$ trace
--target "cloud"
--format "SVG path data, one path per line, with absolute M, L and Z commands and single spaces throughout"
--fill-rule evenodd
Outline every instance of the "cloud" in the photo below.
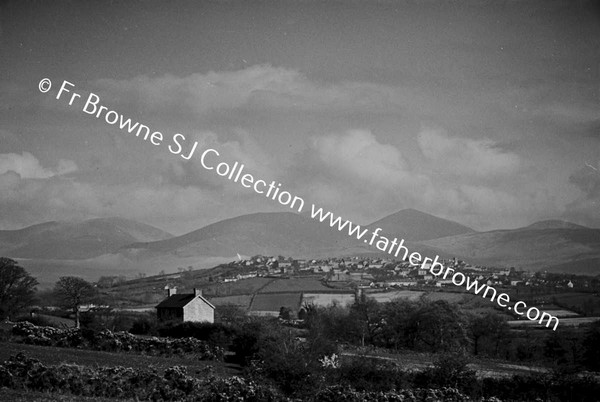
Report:
M 336 134 L 312 138 L 311 151 L 315 153 L 322 164 L 335 173 L 347 176 L 354 180 L 363 180 L 385 184 L 403 177 L 406 173 L 406 162 L 400 151 L 392 145 L 380 143 L 369 130 L 350 130 L 342 134 Z
M 183 227 L 192 231 L 200 227 L 199 221 L 205 222 L 206 215 L 222 219 L 226 217 L 227 211 L 223 209 L 223 200 L 219 191 L 192 186 L 183 186 L 166 183 L 157 184 L 153 182 L 142 183 L 133 185 L 88 183 L 59 176 L 54 176 L 43 180 L 31 178 L 23 178 L 17 173 L 11 171 L 0 175 L 0 203 L 3 213 L 0 219 L 0 228 L 19 228 L 29 225 L 54 220 L 88 219 L 94 217 L 106 217 L 119 216 L 153 224 L 170 230 L 175 222 L 177 227 L 183 222 L 187 222 Z
M 569 182 L 577 187 L 581 193 L 579 197 L 566 206 L 565 217 L 580 223 L 600 227 L 600 162 L 597 167 L 593 165 L 589 165 L 582 168 L 573 173 L 569 178 Z
M 474 139 L 455 137 L 451 137 L 441 130 L 433 129 L 423 129 L 418 136 L 418 143 L 424 156 L 429 159 L 429 165 L 439 172 L 452 175 L 471 177 L 487 178 L 510 175 L 516 173 L 522 165 L 520 158 L 517 154 L 503 151 L 494 141 L 487 139 Z
M 68 174 L 77 170 L 77 166 L 74 161 L 61 159 L 59 160 L 58 165 L 55 170 L 42 167 L 38 159 L 28 152 L 23 152 L 22 156 L 15 153 L 0 154 L 0 175 L 9 172 L 16 172 L 21 178 L 30 179 L 45 179 L 55 176 Z
M 388 110 L 400 103 L 409 104 L 409 95 L 400 96 L 399 88 L 361 82 L 347 82 L 328 84 L 312 81 L 296 70 L 268 65 L 255 65 L 242 70 L 201 74 L 197 73 L 184 77 L 179 77 L 169 74 L 159 77 L 139 76 L 129 80 L 99 79 L 92 83 L 102 95 L 104 101 L 143 107 L 151 111 L 203 114 L 221 110 L 230 110 L 243 108 L 252 109 L 273 109 L 292 108 L 296 110 L 354 110 L 378 112 Z

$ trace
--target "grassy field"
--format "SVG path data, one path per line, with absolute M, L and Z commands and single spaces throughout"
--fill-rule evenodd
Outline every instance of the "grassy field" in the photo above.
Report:
M 471 299 L 473 295 L 465 293 L 460 292 L 446 292 L 440 291 L 442 292 L 432 292 L 427 294 L 426 298 L 431 301 L 444 300 L 450 303 L 459 303 L 464 302 Z
M 241 308 L 245 309 L 249 307 L 252 297 L 251 295 L 236 295 L 232 296 L 227 296 L 210 298 L 210 302 L 215 306 L 234 305 L 238 306 Z
M 274 280 L 275 279 L 269 278 L 256 277 L 254 278 L 250 278 L 234 282 L 222 283 L 209 286 L 204 290 L 204 294 L 214 297 L 230 296 L 235 295 L 251 295 L 257 292 Z
M 421 370 L 433 366 L 438 356 L 430 353 L 406 352 L 395 354 L 372 348 L 366 348 L 362 351 L 361 348 L 352 348 L 341 353 L 342 357 L 369 357 L 396 362 L 405 370 L 412 371 Z M 477 372 L 477 377 L 510 377 L 514 375 L 528 375 L 534 373 L 539 373 L 546 372 L 548 369 L 540 366 L 531 366 L 513 363 L 494 359 L 478 358 L 472 357 L 468 365 Z
M 336 303 L 343 306 L 350 305 L 355 302 L 355 297 L 354 293 L 304 293 L 303 303 L 312 303 L 318 306 L 326 307 Z
M 255 297 L 250 308 L 251 311 L 279 311 L 282 306 L 288 307 L 295 312 L 299 310 L 301 303 L 301 293 L 278 293 L 268 294 L 259 293 Z
M 330 289 L 322 284 L 319 277 L 292 277 L 288 279 L 276 279 L 263 288 L 259 293 L 284 292 L 317 292 L 321 290 L 325 291 Z
M 23 351 L 26 356 L 35 358 L 48 365 L 55 365 L 63 363 L 94 367 L 103 366 L 111 367 L 118 366 L 130 367 L 136 369 L 145 369 L 154 368 L 162 373 L 165 369 L 176 365 L 181 366 L 186 366 L 190 375 L 205 373 L 208 369 L 215 374 L 224 377 L 239 374 L 240 370 L 239 366 L 220 362 L 208 361 L 198 361 L 177 357 L 162 357 L 131 354 L 124 354 L 68 348 L 62 348 L 19 344 L 8 342 L 0 342 L 0 361 L 4 362 L 11 356 Z
M 413 301 L 417 301 L 425 292 L 421 291 L 403 290 L 399 290 L 395 291 L 382 293 L 366 293 L 367 297 L 376 300 L 377 302 L 384 303 L 399 298 L 408 300 Z
M 111 402 L 116 400 L 123 401 L 134 401 L 134 399 L 119 399 L 95 397 L 87 397 L 71 395 L 64 395 L 56 393 L 47 393 L 28 391 L 16 390 L 5 388 L 0 388 L 0 401 L 23 402 Z
M 591 323 L 600 320 L 600 317 L 574 317 L 572 318 L 559 318 L 559 324 L 557 329 L 563 326 L 578 326 Z M 513 327 L 523 327 L 527 326 L 539 328 L 545 328 L 546 322 L 539 324 L 538 321 L 532 321 L 525 319 L 520 320 L 514 320 L 508 321 L 508 324 Z M 554 324 L 550 327 L 552 328 Z

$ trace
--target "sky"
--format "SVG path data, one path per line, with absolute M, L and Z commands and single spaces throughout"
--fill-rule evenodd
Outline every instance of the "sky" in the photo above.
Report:
M 409 207 L 482 230 L 517 228 L 543 219 L 561 219 L 600 228 L 600 8 L 597 1 L 449 1 L 176 1 L 4 1 L 0 7 L 0 229 L 16 229 L 41 222 L 119 216 L 153 225 L 179 235 L 223 219 L 255 212 L 287 212 L 288 208 L 203 168 L 198 153 L 210 148 L 218 150 L 223 161 L 243 163 L 256 178 L 279 182 L 288 192 L 362 225 Z M 96 94 L 102 106 L 164 134 L 164 144 L 156 146 L 82 111 L 89 92 Z M 198 140 L 198 152 L 188 161 L 168 151 L 175 132 L 185 135 L 188 146 Z M 71 106 L 66 93 L 55 99 L 64 80 L 75 85 L 69 89 L 81 95 Z M 37 86 L 43 78 L 51 79 L 52 88 L 45 94 Z

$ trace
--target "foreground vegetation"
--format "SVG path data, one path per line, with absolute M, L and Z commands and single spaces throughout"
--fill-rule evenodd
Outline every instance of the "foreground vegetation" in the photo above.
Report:
M 600 322 L 581 328 L 561 328 L 556 332 L 548 330 L 512 330 L 504 317 L 494 312 L 478 313 L 442 299 L 423 297 L 413 300 L 397 299 L 381 303 L 363 296 L 350 306 L 321 307 L 304 303 L 297 320 L 292 319 L 289 309 L 282 307 L 279 318 L 252 318 L 232 306 L 221 306 L 217 312 L 218 323 L 157 323 L 154 315 L 118 312 L 104 307 L 81 313 L 82 293 L 96 293 L 85 283 L 66 278 L 62 281 L 70 285 L 55 288 L 65 310 L 49 309 L 41 312 L 74 318 L 81 328 L 56 328 L 64 323 L 39 314 L 31 319 L 36 323 L 0 324 L 0 339 L 6 347 L 0 354 L 5 361 L 0 367 L 0 395 L 16 391 L 35 400 L 40 392 L 67 398 L 71 395 L 83 398 L 111 398 L 137 400 L 189 400 L 220 401 L 239 400 L 294 401 L 468 401 L 526 400 L 563 401 L 593 401 L 600 392 Z M 510 361 L 537 368 L 530 374 L 506 370 L 499 376 L 493 366 L 507 365 Z M 29 291 L 35 283 L 10 260 L 4 260 L 6 264 Z M 11 297 L 5 297 L 0 310 L 15 316 L 22 307 L 10 303 Z M 425 357 L 421 365 L 410 364 L 411 359 L 420 354 Z M 44 348 L 68 359 L 49 357 Z M 483 357 L 488 365 L 478 372 Z M 90 354 L 102 353 L 97 360 Z
M 224 324 L 191 323 L 158 325 L 148 316 L 134 321 L 131 330 L 145 335 L 119 334 L 124 339 L 138 339 L 141 345 L 151 341 L 175 344 L 182 339 L 192 339 L 217 350 L 227 350 L 225 359 L 240 366 L 239 376 L 217 375 L 210 367 L 204 370 L 188 367 L 192 360 L 183 353 L 164 357 L 155 351 L 131 348 L 124 343 L 116 350 L 111 340 L 105 350 L 119 351 L 110 367 L 82 363 L 71 364 L 32 360 L 35 350 L 8 359 L 0 368 L 0 379 L 2 386 L 29 392 L 42 391 L 91 397 L 131 398 L 137 400 L 254 400 L 360 401 L 397 400 L 422 401 L 441 400 L 459 401 L 474 400 L 496 400 L 593 401 L 600 390 L 598 379 L 591 373 L 581 371 L 592 363 L 582 359 L 578 367 L 563 363 L 554 365 L 559 357 L 571 359 L 564 353 L 572 348 L 551 332 L 537 331 L 543 353 L 554 357 L 537 363 L 546 363 L 546 369 L 532 374 L 501 377 L 482 375 L 473 369 L 474 354 L 492 356 L 506 347 L 498 344 L 498 334 L 504 334 L 501 343 L 520 342 L 520 335 L 502 331 L 505 323 L 489 316 L 473 317 L 463 315 L 456 307 L 445 302 L 418 302 L 396 301 L 383 304 L 366 301 L 349 308 L 315 308 L 308 305 L 304 324 L 272 319 L 241 318 L 234 323 Z M 63 334 L 55 337 L 44 335 L 74 352 L 90 353 L 76 348 L 90 346 L 85 339 L 103 340 L 107 330 L 89 328 L 61 330 L 22 324 L 16 324 L 11 341 L 25 341 L 34 333 Z M 162 369 L 125 366 L 124 345 L 130 355 L 155 354 L 154 359 L 171 359 Z M 590 354 L 583 349 L 597 350 L 598 327 L 591 327 L 581 335 L 580 352 Z M 416 369 L 407 366 L 402 358 L 407 353 L 425 353 L 434 363 Z M 65 333 L 87 333 L 82 342 L 64 343 Z M 477 353 L 472 342 L 477 327 Z M 361 354 L 366 348 L 376 353 Z M 377 351 L 384 351 L 386 356 L 378 356 Z

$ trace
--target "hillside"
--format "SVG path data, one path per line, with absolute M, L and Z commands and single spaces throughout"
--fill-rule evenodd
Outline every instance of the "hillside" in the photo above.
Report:
M 536 222 L 522 229 L 536 230 L 539 229 L 541 230 L 546 229 L 590 229 L 588 228 L 571 222 L 560 220 L 546 220 L 542 221 Z
M 412 209 L 405 209 L 370 224 L 368 227 L 373 230 L 379 227 L 388 236 L 415 241 L 422 241 L 474 232 L 474 230 L 468 227 L 452 221 L 440 218 Z
M 130 220 L 119 218 L 100 218 L 77 222 L 49 222 L 31 226 L 20 230 L 6 230 L 0 231 L 0 255 L 15 258 L 57 259 L 62 260 L 87 259 L 113 252 L 123 246 L 134 242 L 163 240 L 173 236 L 169 233 L 149 225 Z
M 238 254 L 248 256 L 259 254 L 291 256 L 297 258 L 306 257 L 331 256 L 346 252 L 350 253 L 354 251 L 354 247 L 364 248 L 363 244 L 356 242 L 351 242 L 347 235 L 331 228 L 327 225 L 301 215 L 287 213 L 258 213 L 242 216 L 220 221 L 184 235 L 161 241 L 131 244 L 123 248 L 124 252 L 132 252 L 150 254 L 173 254 L 181 257 L 200 256 L 234 256 Z
M 366 244 L 309 217 L 287 213 L 256 213 L 223 220 L 186 234 L 175 237 L 151 226 L 120 218 L 95 219 L 77 223 L 49 222 L 14 231 L 0 231 L 0 255 L 16 258 L 44 283 L 52 283 L 61 275 L 80 275 L 93 280 L 102 275 L 169 272 L 174 272 L 180 267 L 192 266 L 196 269 L 204 269 L 236 259 L 238 254 L 244 257 L 255 255 L 282 255 L 295 258 L 321 258 L 341 256 L 390 257 L 386 253 Z M 524 269 L 591 274 L 597 274 L 600 266 L 600 229 L 588 229 L 572 223 L 556 220 L 544 221 L 519 229 L 476 232 L 466 226 L 417 211 L 409 209 L 385 217 L 367 226 L 371 231 L 381 226 L 383 235 L 406 239 L 405 245 L 411 252 L 418 251 L 424 256 L 456 257 L 476 264 L 519 267 Z
M 558 229 L 554 228 L 532 229 L 500 230 L 478 233 L 473 233 L 425 241 L 423 244 L 441 249 L 447 252 L 462 255 L 471 262 L 492 265 L 521 267 L 526 269 L 537 270 L 541 269 L 574 273 L 597 274 L 599 270 L 600 252 L 600 229 Z

